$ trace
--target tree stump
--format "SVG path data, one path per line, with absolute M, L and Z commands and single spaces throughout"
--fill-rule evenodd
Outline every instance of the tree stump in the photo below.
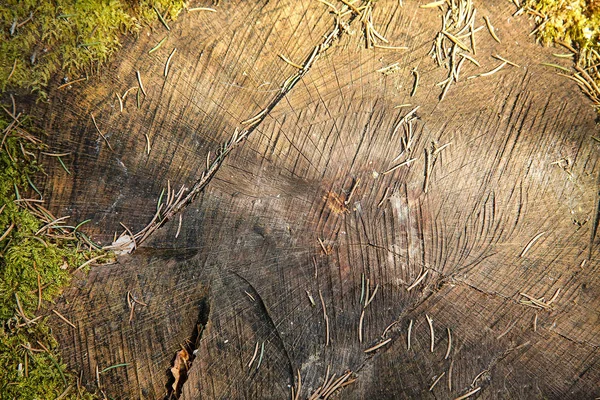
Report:
M 429 54 L 442 22 L 440 9 L 423 9 L 415 2 L 379 1 L 373 5 L 372 22 L 391 47 L 366 48 L 364 25 L 356 15 L 336 16 L 328 5 L 310 0 L 272 2 L 224 1 L 210 10 L 183 13 L 160 48 L 147 54 L 167 32 L 158 24 L 127 43 L 111 64 L 85 82 L 50 91 L 50 103 L 36 107 L 53 150 L 72 153 L 63 159 L 71 175 L 49 157 L 44 192 L 52 211 L 79 221 L 91 219 L 86 232 L 107 245 L 126 227 L 136 233 L 154 217 L 162 189 L 192 186 L 236 129 L 252 126 L 247 138 L 229 153 L 199 197 L 131 254 L 79 276 L 55 307 L 76 325 L 76 329 L 53 317 L 53 328 L 69 367 L 82 373 L 84 384 L 115 398 L 148 399 L 271 399 L 339 396 L 346 399 L 460 398 L 575 399 L 600 397 L 600 288 L 597 238 L 599 155 L 594 110 L 575 84 L 541 63 L 552 62 L 555 49 L 541 48 L 529 34 L 534 26 L 525 16 L 513 17 L 514 6 L 506 1 L 477 2 L 477 65 L 465 61 L 459 78 L 439 101 L 448 70 L 438 66 Z M 192 359 L 175 388 L 171 369 L 182 347 Z M 288 91 L 283 90 L 314 53 L 319 56 Z M 492 74 L 468 78 L 497 68 L 496 53 L 513 63 Z M 489 34 L 481 16 L 489 16 L 500 43 Z M 326 49 L 319 47 L 337 26 L 341 30 Z M 415 75 L 418 70 L 420 84 L 412 97 Z

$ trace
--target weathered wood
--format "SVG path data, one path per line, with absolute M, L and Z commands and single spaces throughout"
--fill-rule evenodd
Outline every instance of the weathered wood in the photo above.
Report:
M 539 47 L 528 34 L 532 27 L 525 18 L 513 19 L 511 3 L 498 1 L 478 5 L 478 16 L 489 15 L 501 40 L 500 45 L 484 30 L 477 34 L 480 69 L 466 62 L 459 80 L 440 103 L 441 88 L 435 85 L 448 75 L 426 55 L 440 26 L 440 12 L 393 1 L 376 3 L 373 20 L 392 46 L 409 46 L 409 50 L 365 49 L 359 23 L 352 24 L 353 35 L 344 32 L 236 151 L 230 155 L 198 201 L 183 213 L 181 235 L 175 239 L 179 221 L 172 220 L 145 245 L 189 254 L 189 258 L 138 253 L 110 267 L 98 268 L 64 295 L 70 304 L 59 305 L 59 311 L 77 324 L 77 332 L 57 321 L 55 329 L 70 367 L 84 371 L 84 383 L 94 386 L 96 364 L 131 363 L 101 376 L 105 391 L 127 398 L 155 398 L 167 394 L 168 371 L 180 345 L 192 336 L 198 320 L 208 319 L 181 398 L 286 398 L 300 373 L 303 399 L 323 384 L 328 369 L 338 377 L 349 369 L 358 380 L 343 389 L 343 398 L 397 398 L 458 397 L 480 386 L 480 398 L 577 398 L 599 396 L 600 290 L 597 239 L 592 235 L 596 212 L 599 144 L 590 138 L 596 130 L 594 111 L 575 85 L 539 63 L 550 60 L 552 50 Z M 191 184 L 204 171 L 207 155 L 231 136 L 235 128 L 265 107 L 296 68 L 280 60 L 279 53 L 301 64 L 334 26 L 326 5 L 316 1 L 284 2 L 221 2 L 216 13 L 190 13 L 171 25 L 171 39 L 149 56 L 157 35 L 144 36 L 127 45 L 119 59 L 84 87 L 54 93 L 44 115 L 55 149 L 73 151 L 70 177 L 58 166 L 51 168 L 45 190 L 54 212 L 94 220 L 93 234 L 107 244 L 121 222 L 136 232 L 153 217 L 161 188 Z M 401 151 L 403 130 L 393 133 L 404 115 L 417 105 L 412 156 L 417 160 L 383 175 L 404 158 L 393 161 Z M 140 71 L 146 93 L 138 110 L 131 93 L 121 114 L 115 94 L 137 85 L 136 71 Z M 138 309 L 130 325 L 126 290 L 135 290 L 149 305 Z M 523 293 L 549 301 L 560 290 L 549 311 L 520 304 Z M 498 54 L 522 67 L 506 66 L 494 75 L 465 80 L 500 64 L 491 55 Z M 393 340 L 373 352 L 363 352 L 382 341 L 382 332 L 396 320 L 385 336 Z M 398 61 L 400 71 L 386 76 L 376 70 Z M 110 151 L 92 123 L 90 111 L 115 151 Z M 420 84 L 413 98 L 413 68 L 419 66 Z M 436 338 L 432 354 L 427 316 L 431 317 Z M 164 63 L 175 46 L 168 78 L 163 78 Z M 446 360 L 447 328 L 453 333 L 453 348 Z M 408 321 L 413 320 L 411 351 L 406 349 Z M 265 353 L 248 367 L 258 342 Z M 373 302 L 364 307 L 366 279 Z M 199 318 L 198 303 L 211 311 Z M 444 371 L 446 375 L 429 391 L 434 379 Z M 149 135 L 152 150 L 147 156 L 145 134 Z M 364 309 L 361 344 L 358 325 Z M 407 291 L 425 271 L 424 280 Z M 344 204 L 357 181 L 350 202 Z

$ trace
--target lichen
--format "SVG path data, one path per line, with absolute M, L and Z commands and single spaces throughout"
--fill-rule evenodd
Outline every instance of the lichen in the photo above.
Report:
M 36 153 L 44 147 L 38 139 L 27 130 L 32 127 L 27 118 L 20 118 L 15 124 L 13 116 L 1 115 L 0 120 L 0 130 L 3 140 L 0 150 L 0 249 L 0 367 L 0 398 L 47 399 L 59 397 L 71 385 L 71 394 L 64 398 L 91 398 L 91 394 L 75 390 L 74 378 L 61 362 L 56 343 L 45 318 L 37 318 L 36 315 L 48 315 L 46 305 L 53 301 L 69 282 L 73 271 L 87 260 L 102 253 L 81 244 L 77 238 L 74 227 L 44 227 L 54 219 L 39 203 L 27 201 L 24 196 L 35 193 L 32 186 L 34 175 L 42 170 L 36 160 Z
M 184 0 L 76 0 L 50 0 L 46 1 L 30 0 L 8 0 L 0 3 L 0 91 L 18 88 L 23 88 L 36 92 L 43 98 L 46 94 L 45 88 L 53 76 L 60 72 L 61 77 L 72 80 L 86 73 L 91 73 L 107 62 L 110 56 L 120 47 L 123 34 L 138 33 L 143 26 L 157 20 L 157 11 L 167 19 L 174 19 L 184 7 Z

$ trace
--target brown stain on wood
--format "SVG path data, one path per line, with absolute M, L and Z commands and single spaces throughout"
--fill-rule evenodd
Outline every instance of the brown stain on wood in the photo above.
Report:
M 410 51 L 365 50 L 359 33 L 344 36 L 269 114 L 243 146 L 232 153 L 200 198 L 183 213 L 181 236 L 176 240 L 177 221 L 170 221 L 147 245 L 156 248 L 175 248 L 171 254 L 135 256 L 114 266 L 95 270 L 67 293 L 58 310 L 79 328 L 55 327 L 68 366 L 84 372 L 84 383 L 95 386 L 95 364 L 132 363 L 101 376 L 104 389 L 127 398 L 156 398 L 164 395 L 174 355 L 191 335 L 198 318 L 197 302 L 208 301 L 211 309 L 181 398 L 285 398 L 300 371 L 304 397 L 323 383 L 326 371 L 354 371 L 358 381 L 343 390 L 343 398 L 458 397 L 476 386 L 485 398 L 574 398 L 600 396 L 595 385 L 600 379 L 600 298 L 597 249 L 588 259 L 592 223 L 577 225 L 572 218 L 593 218 L 599 146 L 589 138 L 595 128 L 593 112 L 576 86 L 538 65 L 553 51 L 533 44 L 526 19 L 513 19 L 509 2 L 478 4 L 478 13 L 489 16 L 502 37 L 501 45 L 482 33 L 477 47 L 482 70 L 466 64 L 475 73 L 490 70 L 498 62 L 486 56 L 497 53 L 526 68 L 507 68 L 491 76 L 456 83 L 440 104 L 436 85 L 448 72 L 434 67 L 426 55 L 440 23 L 434 10 L 418 10 L 418 4 L 377 3 L 374 18 L 392 44 L 409 46 Z M 227 139 L 240 122 L 259 113 L 295 68 L 277 58 L 280 53 L 295 61 L 304 59 L 332 27 L 332 17 L 321 2 L 224 2 L 216 12 L 185 15 L 172 26 L 173 41 L 147 56 L 156 38 L 143 36 L 127 45 L 122 56 L 86 85 L 53 94 L 42 116 L 54 150 L 74 151 L 66 161 L 74 174 L 68 177 L 59 165 L 51 165 L 44 191 L 54 212 L 96 222 L 89 232 L 107 242 L 121 222 L 137 231 L 154 215 L 157 198 L 168 180 L 174 189 L 197 179 L 208 154 Z M 419 63 L 420 88 L 410 102 L 419 106 L 413 148 L 414 162 L 383 176 L 403 147 L 394 127 L 409 110 L 393 108 L 408 101 L 413 80 L 410 70 Z M 517 303 L 521 292 L 550 297 L 559 287 L 562 291 L 551 310 L 540 311 L 537 332 L 531 327 L 534 311 Z M 132 95 L 121 114 L 115 95 L 137 84 L 135 70 L 141 71 L 147 94 L 138 110 Z M 438 154 L 429 176 L 428 194 L 422 190 L 426 163 L 423 154 L 433 144 L 453 143 Z M 135 325 L 128 325 L 127 289 L 143 295 L 149 306 L 136 309 Z M 360 302 L 363 276 L 380 289 L 368 307 Z M 362 181 L 345 213 L 340 193 L 352 186 L 349 177 Z M 394 320 L 389 345 L 365 355 Z M 91 110 L 116 152 L 110 152 L 88 118 Z M 260 368 L 247 368 L 257 342 L 265 348 Z M 325 324 L 317 293 L 322 293 L 329 320 L 330 344 L 326 347 Z M 446 361 L 445 327 L 453 330 L 454 350 Z M 400 71 L 386 77 L 375 70 L 398 60 Z M 426 314 L 432 318 L 437 342 L 432 354 Z M 406 327 L 413 320 L 412 351 L 406 351 Z M 168 79 L 163 76 L 164 62 L 176 46 Z M 548 232 L 521 258 L 524 247 L 542 231 Z M 364 310 L 363 344 L 358 341 L 358 322 Z M 316 241 L 320 236 L 332 249 L 325 256 Z M 405 290 L 426 270 L 427 277 L 411 291 Z M 568 173 L 554 162 L 569 156 Z M 429 392 L 434 376 L 446 371 L 445 377 Z M 152 139 L 152 152 L 147 156 L 144 132 Z M 317 300 L 317 307 L 311 306 L 306 290 Z M 387 189 L 388 199 L 378 206 Z

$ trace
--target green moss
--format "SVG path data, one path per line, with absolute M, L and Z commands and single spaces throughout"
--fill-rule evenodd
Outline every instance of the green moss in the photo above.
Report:
M 10 124 L 12 117 L 0 116 L 0 130 L 4 139 L 0 152 L 0 238 L 0 295 L 0 398 L 47 399 L 56 398 L 70 386 L 75 387 L 74 380 L 60 361 L 56 343 L 45 320 L 35 318 L 46 313 L 43 306 L 57 297 L 69 282 L 73 271 L 91 257 L 102 253 L 82 248 L 75 234 L 75 228 L 52 228 L 39 230 L 55 218 L 34 203 L 17 201 L 21 195 L 34 192 L 28 187 L 34 174 L 41 170 L 35 159 L 35 153 L 44 147 L 38 140 L 25 130 L 31 123 L 26 119 L 21 119 L 17 127 Z M 85 395 L 72 390 L 71 397 Z
M 107 61 L 119 47 L 122 34 L 138 32 L 144 24 L 148 24 L 158 19 L 155 9 L 168 19 L 174 19 L 184 7 L 184 0 L 43 0 L 8 0 L 0 3 L 0 89 L 4 91 L 11 88 L 23 88 L 32 90 L 45 97 L 45 89 L 51 77 L 60 71 L 62 75 L 71 79 L 77 78 L 84 72 L 91 72 Z
M 59 362 L 56 355 L 57 351 L 57 344 L 53 338 L 46 324 L 42 322 L 30 327 L 14 328 L 8 333 L 4 330 L 0 330 L 0 365 L 2 369 L 0 373 L 0 398 L 5 399 L 19 398 L 24 399 L 54 399 L 66 391 L 68 387 L 72 386 L 67 399 L 94 399 L 93 395 L 82 390 L 77 393 L 76 385 L 73 384 L 73 377 L 68 373 L 65 365 Z
M 531 10 L 531 14 L 536 16 L 536 21 L 538 25 L 537 36 L 540 41 L 547 45 L 562 42 L 576 50 L 576 64 L 579 68 L 574 75 L 578 75 L 590 85 L 586 88 L 586 83 L 580 85 L 600 110 L 600 92 L 598 88 L 600 81 L 600 1 L 596 0 L 527 0 L 526 5 Z

